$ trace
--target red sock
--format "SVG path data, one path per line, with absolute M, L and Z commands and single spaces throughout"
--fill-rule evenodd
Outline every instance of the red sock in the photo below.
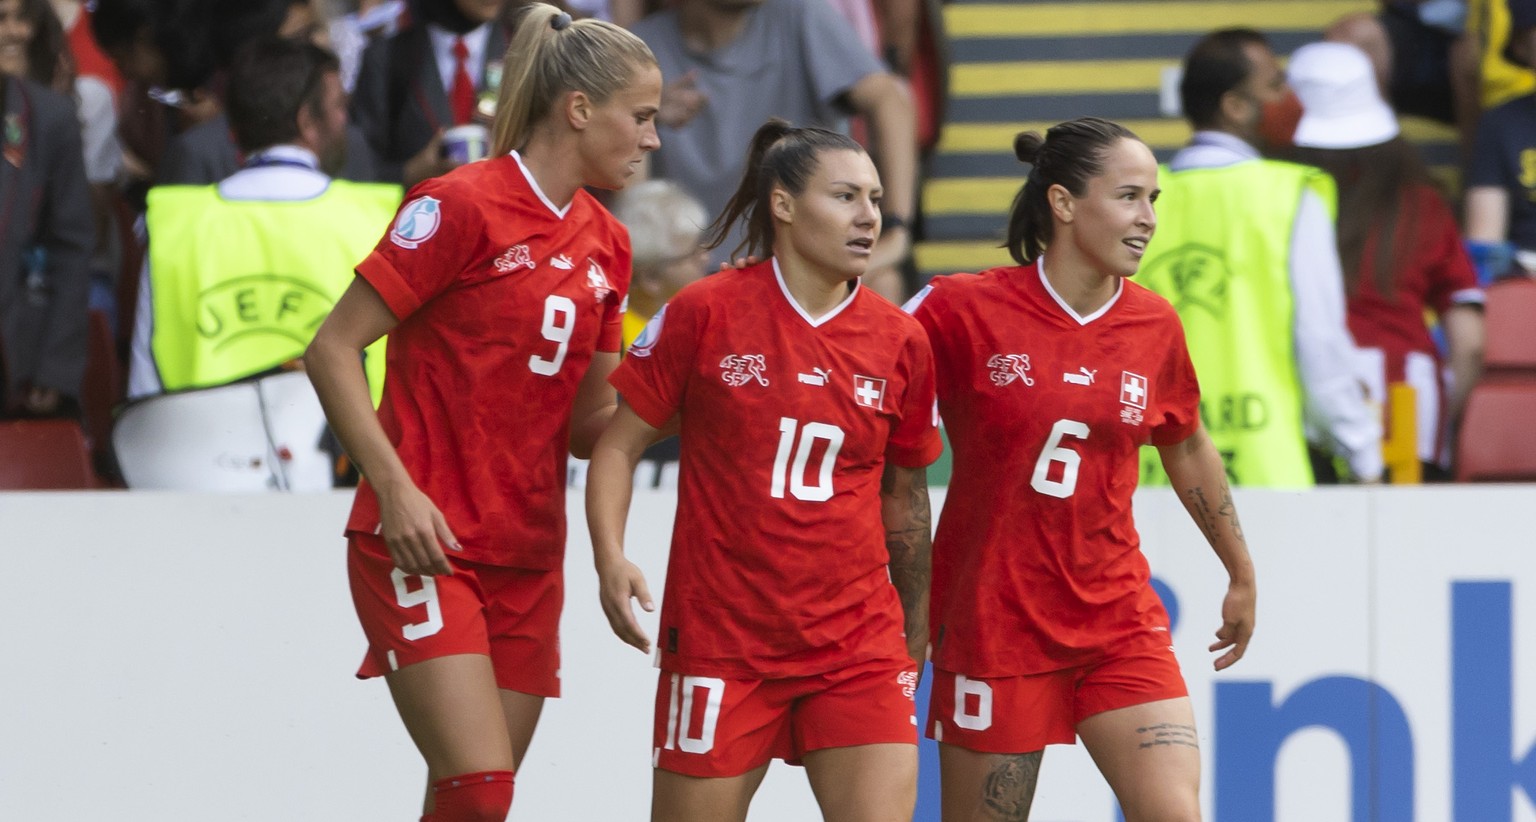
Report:
M 433 784 L 434 811 L 421 818 L 421 822 L 505 822 L 513 798 L 514 776 L 513 771 L 484 771 L 445 778 Z

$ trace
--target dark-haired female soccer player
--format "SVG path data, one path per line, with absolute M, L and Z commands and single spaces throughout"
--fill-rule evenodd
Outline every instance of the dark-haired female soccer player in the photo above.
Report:
M 1193 713 L 1171 644 L 1168 617 L 1152 587 L 1130 511 L 1141 445 L 1156 445 L 1174 488 L 1231 575 L 1216 644 L 1218 670 L 1241 659 L 1254 627 L 1255 577 L 1219 454 L 1200 424 L 1198 388 L 1178 316 L 1166 301 L 1130 281 L 1156 226 L 1157 164 L 1150 150 L 1126 128 L 1088 117 L 1016 139 L 1018 159 L 1034 166 L 1009 216 L 1008 247 L 1019 265 L 937 279 L 908 304 L 934 345 L 940 411 L 954 450 L 954 472 L 934 542 L 933 649 L 935 676 L 928 731 L 940 743 L 944 822 L 1027 819 L 1044 746 L 1082 740 L 1119 799 L 1128 822 L 1197 820 L 1200 759 Z
M 611 379 L 625 400 L 596 447 L 588 478 L 588 510 L 604 609 L 616 634 L 642 651 L 651 645 L 631 612 L 631 596 L 651 607 L 645 580 L 622 553 L 635 464 L 645 447 L 675 420 L 680 427 L 679 498 L 660 626 L 660 674 L 655 711 L 653 819 L 667 822 L 742 821 L 772 758 L 803 763 L 825 818 L 837 822 L 910 821 L 916 797 L 916 723 L 912 699 L 927 640 L 930 522 L 924 469 L 942 450 L 935 426 L 932 359 L 922 328 L 899 309 L 859 284 L 880 231 L 881 182 L 867 153 L 843 134 L 771 120 L 754 135 L 745 176 L 713 234 L 717 245 L 738 219 L 747 221 L 750 251 L 772 256 L 760 264 L 707 277 L 682 289 L 651 321 Z

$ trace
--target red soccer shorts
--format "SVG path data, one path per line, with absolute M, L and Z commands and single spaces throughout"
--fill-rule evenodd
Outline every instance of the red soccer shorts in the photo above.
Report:
M 348 569 L 354 603 L 369 646 L 358 678 L 376 677 L 428 659 L 460 654 L 482 654 L 490 657 L 499 688 L 553 698 L 560 695 L 558 628 L 564 593 L 562 571 L 538 571 L 486 565 L 449 558 L 455 573 L 450 576 L 407 575 L 396 569 L 381 536 L 354 532 L 349 534 Z
M 1098 713 L 1187 695 L 1187 689 L 1173 653 L 1164 646 L 1124 656 L 1109 658 L 1093 665 L 1028 676 L 981 679 L 935 669 L 927 728 L 929 738 L 975 751 L 1011 754 L 1039 751 L 1049 744 L 1071 744 L 1076 740 L 1076 724 Z
M 918 677 L 910 659 L 876 660 L 820 675 L 766 680 L 734 680 L 660 671 L 655 707 L 653 766 L 666 770 L 695 777 L 729 777 L 744 774 L 778 757 L 796 765 L 806 753 L 822 749 L 884 743 L 917 744 L 914 696 Z

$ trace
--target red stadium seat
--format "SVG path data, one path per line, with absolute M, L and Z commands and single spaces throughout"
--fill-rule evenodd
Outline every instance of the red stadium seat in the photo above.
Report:
M 1536 481 L 1536 279 L 1514 278 L 1496 282 L 1486 289 L 1484 375 L 1470 393 L 1461 421 L 1456 454 L 1456 478 L 1460 481 L 1488 481 L 1501 482 Z
M 1490 285 L 1486 290 L 1484 366 L 1490 373 L 1507 369 L 1530 370 L 1536 378 L 1536 279 L 1520 277 L 1501 280 Z
M 1525 482 L 1536 481 L 1536 378 L 1529 380 L 1502 382 L 1497 381 L 1480 383 L 1470 395 L 1463 416 L 1458 450 L 1456 475 L 1458 481 Z
M 89 489 L 98 487 L 84 435 L 78 424 L 68 420 L 19 420 L 0 422 L 0 490 L 56 490 Z

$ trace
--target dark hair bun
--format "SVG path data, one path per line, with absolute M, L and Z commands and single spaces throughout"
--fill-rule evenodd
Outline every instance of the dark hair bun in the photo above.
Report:
M 1018 160 L 1024 163 L 1034 164 L 1037 160 L 1046 139 L 1039 133 L 1032 130 L 1018 133 L 1014 140 L 1014 151 Z

